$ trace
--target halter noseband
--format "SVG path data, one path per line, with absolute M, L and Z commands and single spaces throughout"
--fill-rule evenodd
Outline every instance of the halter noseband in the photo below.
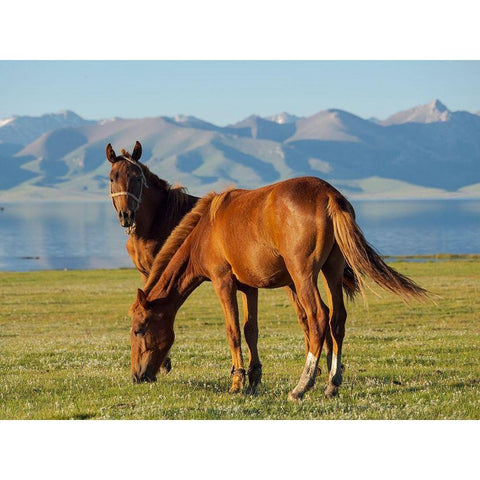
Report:
M 126 161 L 134 165 L 139 169 L 141 176 L 140 192 L 138 197 L 130 192 L 128 191 L 115 192 L 114 194 L 112 191 L 112 186 L 110 183 L 110 193 L 109 195 L 112 199 L 116 197 L 123 196 L 128 196 L 133 198 L 136 202 L 135 213 L 138 208 L 141 202 L 143 187 L 148 188 L 148 186 L 145 175 L 142 168 L 139 163 L 123 155 L 118 157 L 118 158 Z M 133 224 L 132 227 L 128 227 L 127 232 L 128 234 L 133 232 L 135 229 L 135 224 Z

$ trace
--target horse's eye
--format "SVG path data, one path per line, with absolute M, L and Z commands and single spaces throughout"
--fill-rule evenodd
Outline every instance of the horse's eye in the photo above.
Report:
M 114 179 L 113 181 L 113 178 L 110 178 L 110 182 L 113 183 Z

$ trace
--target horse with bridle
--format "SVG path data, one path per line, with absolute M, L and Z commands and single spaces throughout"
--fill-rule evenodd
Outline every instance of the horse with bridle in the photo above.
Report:
M 171 185 L 151 172 L 146 165 L 139 162 L 142 152 L 142 145 L 137 141 L 131 154 L 123 149 L 118 157 L 109 143 L 106 148 L 106 158 L 111 163 L 110 180 L 110 195 L 114 207 L 118 215 L 119 222 L 129 235 L 126 245 L 127 251 L 135 265 L 141 274 L 144 284 L 148 277 L 154 258 L 174 228 L 193 207 L 199 198 L 187 193 L 184 188 Z
M 133 318 L 131 333 L 131 374 L 134 382 L 156 380 L 156 375 L 174 342 L 174 322 L 177 311 L 193 291 L 204 281 L 210 280 L 224 310 L 227 335 L 232 357 L 232 382 L 230 393 L 243 391 L 246 375 L 241 349 L 241 341 L 236 293 L 240 290 L 245 298 L 244 333 L 249 352 L 249 391 L 254 393 L 261 376 L 261 366 L 258 355 L 257 299 L 258 289 L 285 287 L 289 292 L 304 334 L 307 355 L 305 365 L 297 385 L 290 393 L 289 398 L 298 401 L 314 385 L 319 357 L 325 344 L 328 372 L 327 397 L 336 395 L 342 380 L 341 356 L 347 315 L 342 290 L 352 297 L 359 291 L 364 292 L 364 276 L 368 276 L 379 285 L 405 299 L 426 297 L 427 292 L 413 281 L 387 265 L 367 242 L 356 222 L 353 208 L 343 195 L 325 181 L 312 177 L 301 177 L 253 190 L 230 190 L 220 194 L 211 193 L 200 199 L 174 230 L 154 260 L 144 289 L 137 292 L 137 298 L 130 311 Z M 317 281 L 320 273 L 325 284 L 328 307 L 320 296 Z

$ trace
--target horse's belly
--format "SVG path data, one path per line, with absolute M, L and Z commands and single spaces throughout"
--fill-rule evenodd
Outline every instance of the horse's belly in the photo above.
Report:
M 231 262 L 232 270 L 237 280 L 244 284 L 257 288 L 278 288 L 292 283 L 291 278 L 285 266 L 284 260 L 280 257 L 271 256 L 257 261 L 242 262 Z

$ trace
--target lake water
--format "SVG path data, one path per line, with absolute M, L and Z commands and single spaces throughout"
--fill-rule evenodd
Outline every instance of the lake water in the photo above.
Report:
M 127 237 L 118 222 L 111 203 L 68 203 L 4 204 L 0 216 L 0 271 L 22 271 L 56 269 L 83 269 L 133 267 L 125 249 Z M 413 201 L 352 201 L 357 214 L 357 220 L 367 239 L 382 255 L 403 255 L 449 253 L 459 254 L 480 253 L 480 200 L 417 200 Z

